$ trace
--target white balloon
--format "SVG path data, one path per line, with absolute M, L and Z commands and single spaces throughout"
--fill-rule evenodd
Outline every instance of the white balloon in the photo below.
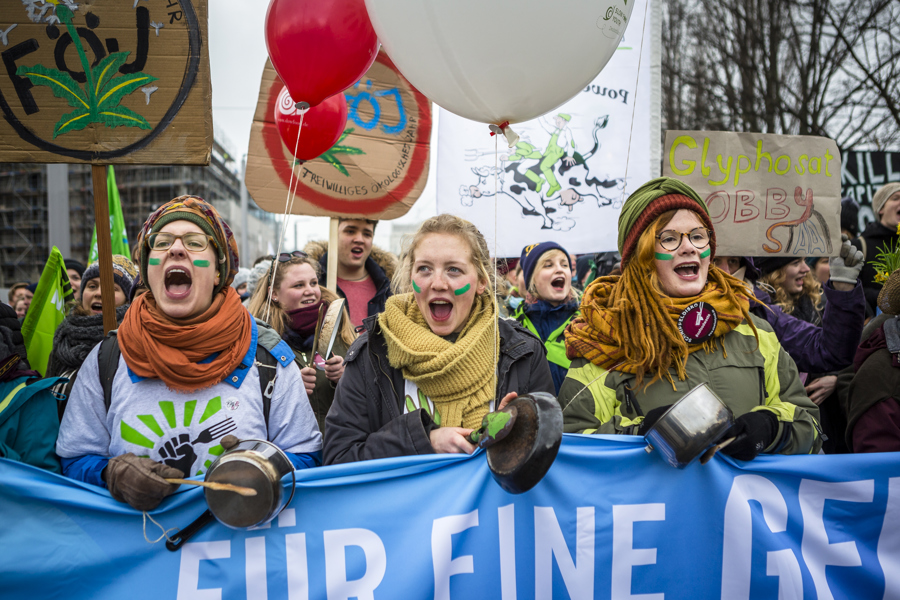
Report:
M 606 64 L 617 47 L 631 18 L 633 0 L 364 0 L 372 23 L 387 53 L 410 83 L 441 107 L 465 118 L 486 123 L 521 122 L 543 115 L 569 100 L 593 80 Z

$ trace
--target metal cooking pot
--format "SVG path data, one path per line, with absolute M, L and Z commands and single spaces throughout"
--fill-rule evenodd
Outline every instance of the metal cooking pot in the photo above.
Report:
M 509 493 L 516 494 L 528 491 L 540 481 L 552 465 L 557 455 L 561 441 L 563 429 L 563 420 L 562 411 L 557 400 L 553 395 L 543 392 L 535 392 L 517 397 L 506 406 L 516 408 L 516 418 L 510 431 L 506 436 L 486 448 L 487 460 L 493 477 L 502 488 Z
M 276 517 L 292 501 L 296 482 L 293 465 L 283 451 L 272 443 L 262 440 L 243 440 L 217 458 L 206 472 L 205 481 L 231 484 L 256 490 L 256 496 L 243 496 L 234 492 L 204 489 L 205 496 L 209 509 L 192 523 L 180 531 L 166 543 L 168 549 L 174 551 L 179 549 L 182 544 L 214 518 L 227 527 L 235 529 L 247 529 L 264 525 Z M 291 474 L 292 480 L 289 494 L 286 499 L 281 480 L 286 474 Z
M 655 448 L 661 452 L 668 463 L 674 467 L 682 469 L 691 463 L 718 441 L 721 437 L 734 423 L 733 413 L 704 382 L 695 387 L 663 414 L 644 437 L 647 442 L 646 452 L 650 452 Z

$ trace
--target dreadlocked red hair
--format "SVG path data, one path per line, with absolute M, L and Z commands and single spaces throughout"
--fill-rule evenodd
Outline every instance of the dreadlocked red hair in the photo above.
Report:
M 646 374 L 653 373 L 648 385 L 664 377 L 675 387 L 669 371 L 674 362 L 679 380 L 684 380 L 686 376 L 685 366 L 688 356 L 688 346 L 666 309 L 666 294 L 661 290 L 654 260 L 656 236 L 671 220 L 677 211 L 669 211 L 662 214 L 641 233 L 634 253 L 623 268 L 622 274 L 611 292 L 607 306 L 612 315 L 613 337 L 625 353 L 625 360 L 636 367 L 635 388 L 640 387 Z M 728 300 L 739 307 L 744 319 L 751 327 L 758 343 L 758 333 L 748 311 L 738 299 L 734 290 L 746 290 L 744 283 L 710 264 L 707 281 L 723 289 Z M 703 343 L 704 352 L 709 353 L 717 350 L 716 337 Z

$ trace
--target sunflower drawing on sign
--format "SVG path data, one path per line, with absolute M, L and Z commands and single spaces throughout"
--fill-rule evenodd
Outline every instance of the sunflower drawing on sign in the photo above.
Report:
M 53 138 L 69 132 L 81 130 L 93 123 L 101 123 L 111 128 L 125 126 L 150 130 L 151 126 L 145 118 L 132 110 L 119 105 L 124 98 L 158 78 L 141 72 L 118 74 L 120 67 L 126 63 L 130 52 L 114 52 L 106 56 L 92 67 L 89 62 L 79 34 L 73 22 L 74 12 L 78 7 L 70 0 L 22 0 L 28 16 L 35 24 L 44 21 L 50 24 L 57 22 L 64 24 L 76 50 L 87 81 L 80 85 L 69 73 L 41 65 L 19 66 L 16 71 L 17 76 L 28 78 L 34 85 L 49 87 L 55 96 L 68 102 L 75 110 L 62 116 L 54 127 Z M 85 17 L 86 22 L 91 16 L 89 12 Z

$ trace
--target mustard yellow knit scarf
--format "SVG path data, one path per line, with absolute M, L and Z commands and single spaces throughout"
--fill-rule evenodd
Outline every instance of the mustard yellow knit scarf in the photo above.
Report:
M 400 369 L 406 379 L 415 383 L 432 401 L 441 418 L 441 426 L 477 428 L 489 410 L 489 405 L 495 394 L 495 356 L 499 355 L 499 337 L 495 335 L 495 311 L 490 297 L 485 295 L 476 297 L 468 321 L 454 344 L 433 333 L 428 327 L 412 293 L 391 296 L 387 301 L 385 310 L 379 317 L 379 323 L 384 333 L 388 351 L 388 361 L 393 368 Z

